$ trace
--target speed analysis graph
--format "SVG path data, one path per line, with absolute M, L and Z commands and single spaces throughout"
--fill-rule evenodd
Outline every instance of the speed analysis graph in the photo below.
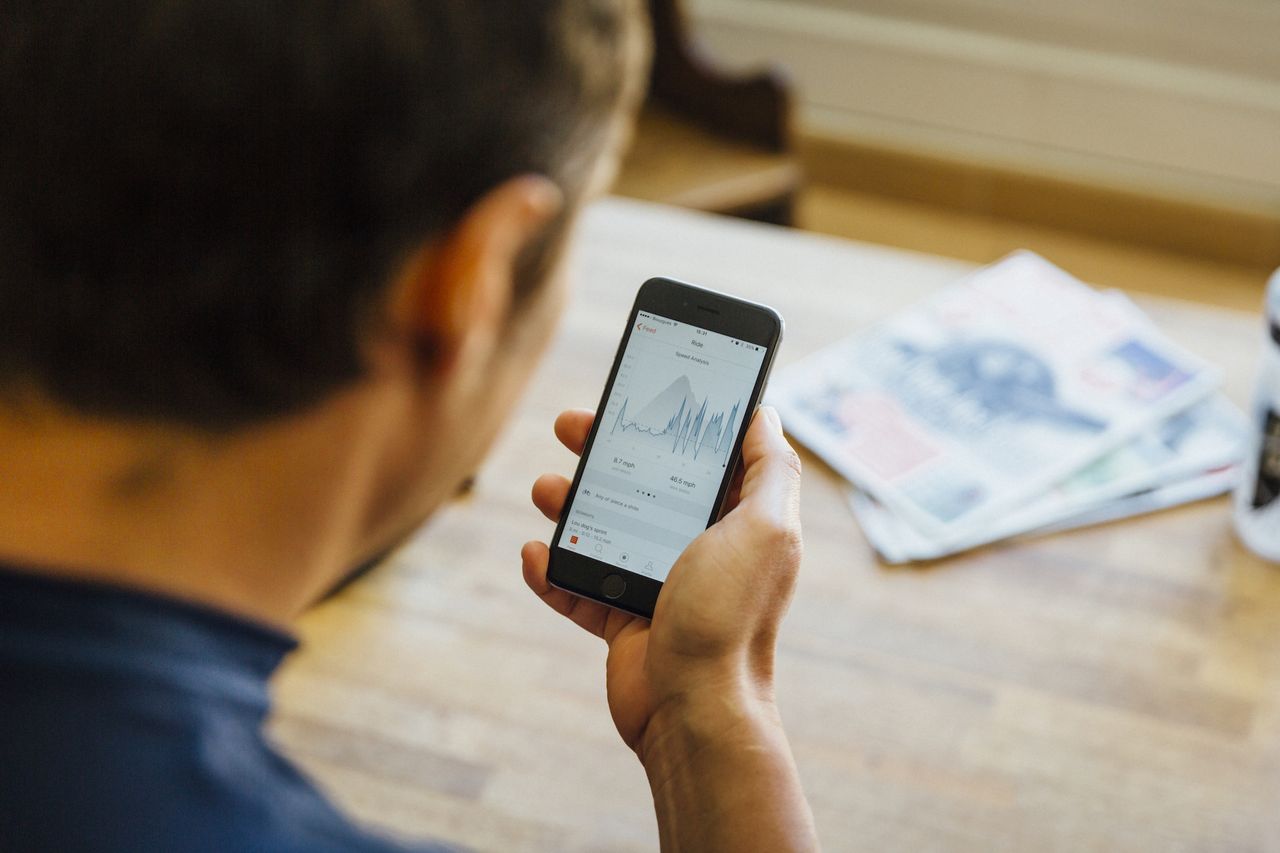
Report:
M 715 456 L 725 465 L 733 443 L 741 402 L 741 398 L 727 411 L 708 412 L 708 397 L 698 402 L 688 377 L 681 375 L 661 394 L 637 413 L 633 419 L 628 419 L 629 398 L 625 398 L 613 422 L 611 434 L 633 432 L 661 440 L 675 455 L 691 455 L 695 460 L 702 456 Z M 670 412 L 670 416 L 662 422 L 663 412 Z
M 661 580 L 688 543 L 706 527 L 744 422 L 751 414 L 746 408 L 766 354 L 764 347 L 641 311 L 618 367 L 579 486 L 568 509 L 564 531 L 558 545 L 608 563 Z

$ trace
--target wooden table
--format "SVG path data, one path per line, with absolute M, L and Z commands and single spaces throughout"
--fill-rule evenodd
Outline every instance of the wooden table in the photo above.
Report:
M 1245 554 L 1232 535 L 1226 500 L 1215 500 L 1137 520 L 979 552 L 916 570 L 879 566 L 845 506 L 841 481 L 807 454 L 803 506 L 807 552 L 795 602 L 780 639 L 778 698 L 826 849 L 834 851 L 1280 850 L 1280 571 Z M 552 438 L 551 419 L 565 406 L 595 405 L 634 289 L 650 274 L 672 275 L 773 303 L 789 322 L 781 359 L 788 363 L 929 293 L 968 269 L 965 264 L 612 199 L 586 216 L 575 259 L 577 290 L 560 336 L 468 501 L 444 512 L 390 563 L 303 621 L 304 647 L 278 677 L 275 734 L 293 756 L 357 816 L 400 833 L 452 840 L 486 850 L 656 850 L 656 832 L 643 772 L 611 728 L 603 693 L 604 646 L 536 601 L 520 581 L 519 546 L 552 531 L 528 502 L 529 485 L 543 471 L 571 472 L 573 460 Z M 1141 303 L 1172 336 L 1225 368 L 1230 395 L 1242 402 L 1251 379 L 1258 338 L 1258 317 L 1145 298 Z

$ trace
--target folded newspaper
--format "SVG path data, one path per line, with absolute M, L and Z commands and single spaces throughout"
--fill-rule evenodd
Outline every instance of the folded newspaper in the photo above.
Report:
M 858 487 L 850 501 L 872 544 L 888 562 L 931 559 L 1009 537 L 1112 519 L 1227 490 L 1243 451 L 1244 417 L 1215 391 L 1217 371 L 1164 336 L 1137 307 L 1119 293 L 1098 293 L 1034 254 L 1021 251 L 958 282 L 917 307 L 797 363 L 776 376 L 769 396 L 790 432 Z
M 1220 494 L 1232 487 L 1242 453 L 1245 424 L 1242 415 L 1225 398 L 1216 397 L 1160 424 L 1152 434 L 1140 436 L 1059 483 L 1041 497 L 997 523 L 947 541 L 929 539 L 906 524 L 865 493 L 851 488 L 849 501 L 872 546 L 889 563 L 935 559 L 989 543 L 1029 534 L 1061 531 L 1114 520 Z

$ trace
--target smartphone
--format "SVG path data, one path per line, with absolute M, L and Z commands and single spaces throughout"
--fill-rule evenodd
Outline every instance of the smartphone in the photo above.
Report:
M 646 281 L 637 294 L 552 542 L 547 579 L 556 587 L 650 619 L 661 588 L 671 568 L 688 544 L 718 518 L 739 459 L 745 434 L 761 398 L 784 330 L 781 316 L 769 307 L 665 278 Z

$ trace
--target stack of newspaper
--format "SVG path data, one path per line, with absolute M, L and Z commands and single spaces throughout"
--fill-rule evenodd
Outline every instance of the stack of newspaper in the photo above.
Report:
M 1215 369 L 1164 336 L 1136 305 L 1119 292 L 1097 292 L 1033 253 L 1020 252 L 968 276 L 917 307 L 821 351 L 781 372 L 773 381 L 769 401 L 778 408 L 789 431 L 852 483 L 850 503 L 874 549 L 889 563 L 934 559 L 1007 538 L 1100 523 L 1211 496 L 1230 489 L 1242 458 L 1247 426 L 1242 414 L 1217 391 L 1220 377 Z

